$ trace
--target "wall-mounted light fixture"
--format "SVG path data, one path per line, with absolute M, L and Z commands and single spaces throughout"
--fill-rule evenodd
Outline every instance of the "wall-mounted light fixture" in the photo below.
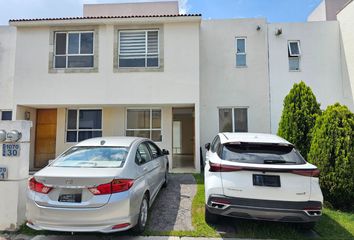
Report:
M 30 112 L 26 111 L 25 114 L 24 118 L 26 119 L 24 120 L 30 120 Z
M 256 29 L 258 31 L 262 30 L 261 29 L 261 26 L 259 24 Z
M 277 30 L 276 28 L 275 35 L 278 36 L 282 34 L 282 28 L 278 28 Z

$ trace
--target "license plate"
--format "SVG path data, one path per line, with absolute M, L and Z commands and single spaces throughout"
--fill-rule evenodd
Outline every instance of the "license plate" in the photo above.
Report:
M 16 143 L 4 143 L 3 145 L 2 152 L 2 156 L 5 157 L 19 157 L 20 155 L 20 144 Z
M 61 202 L 77 203 L 81 203 L 81 201 L 82 195 L 80 194 L 62 194 L 61 196 L 60 194 L 58 201 Z
M 8 172 L 6 167 L 0 167 L 0 180 L 6 180 L 8 177 Z
M 280 176 L 270 175 L 265 175 L 253 174 L 253 185 L 258 186 L 276 187 L 280 187 L 281 186 L 280 181 Z

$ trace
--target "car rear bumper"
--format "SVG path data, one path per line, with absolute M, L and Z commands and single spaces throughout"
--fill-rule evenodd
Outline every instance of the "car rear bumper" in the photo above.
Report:
M 131 208 L 130 200 L 131 201 L 129 193 L 125 191 L 125 194 L 113 194 L 108 203 L 101 207 L 93 208 L 62 208 L 43 206 L 37 204 L 33 199 L 29 197 L 27 203 L 27 226 L 33 229 L 38 230 L 63 231 L 64 232 L 98 232 L 107 233 L 120 231 L 124 231 L 133 227 L 137 222 L 139 213 L 139 209 Z M 128 226 L 124 225 L 124 227 L 116 228 L 112 227 L 120 224 L 129 224 Z
M 300 202 L 284 201 L 262 200 L 238 198 L 233 198 L 220 195 L 214 195 L 209 197 L 206 207 L 210 213 L 226 216 L 240 218 L 271 221 L 292 222 L 317 222 L 322 214 L 322 203 L 318 201 L 310 201 Z

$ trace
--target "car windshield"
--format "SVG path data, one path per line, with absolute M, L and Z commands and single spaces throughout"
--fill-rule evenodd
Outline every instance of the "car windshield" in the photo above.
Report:
M 119 168 L 123 167 L 125 161 L 128 153 L 128 148 L 122 147 L 87 147 L 82 146 L 78 147 L 73 147 L 64 153 L 49 166 L 56 167 L 69 167 L 92 168 Z
M 297 150 L 292 146 L 284 146 L 265 144 L 225 144 L 222 149 L 221 158 L 225 160 L 233 161 L 242 163 L 265 164 L 305 164 L 306 162 Z

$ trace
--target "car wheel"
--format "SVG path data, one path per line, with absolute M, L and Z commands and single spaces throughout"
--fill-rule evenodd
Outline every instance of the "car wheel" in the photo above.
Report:
M 307 223 L 302 223 L 298 224 L 298 227 L 301 229 L 306 230 L 310 230 L 314 228 L 316 224 L 316 222 L 305 222 Z
M 144 232 L 146 226 L 148 215 L 148 199 L 146 195 L 145 194 L 140 207 L 139 218 L 137 224 L 133 229 L 134 232 L 139 234 L 143 232 Z
M 168 178 L 169 170 L 169 166 L 167 165 L 165 173 L 164 181 L 163 186 L 164 188 L 167 187 L 168 183 Z
M 213 224 L 217 223 L 218 219 L 218 216 L 210 212 L 209 211 L 206 207 L 205 209 L 205 221 L 210 224 Z

